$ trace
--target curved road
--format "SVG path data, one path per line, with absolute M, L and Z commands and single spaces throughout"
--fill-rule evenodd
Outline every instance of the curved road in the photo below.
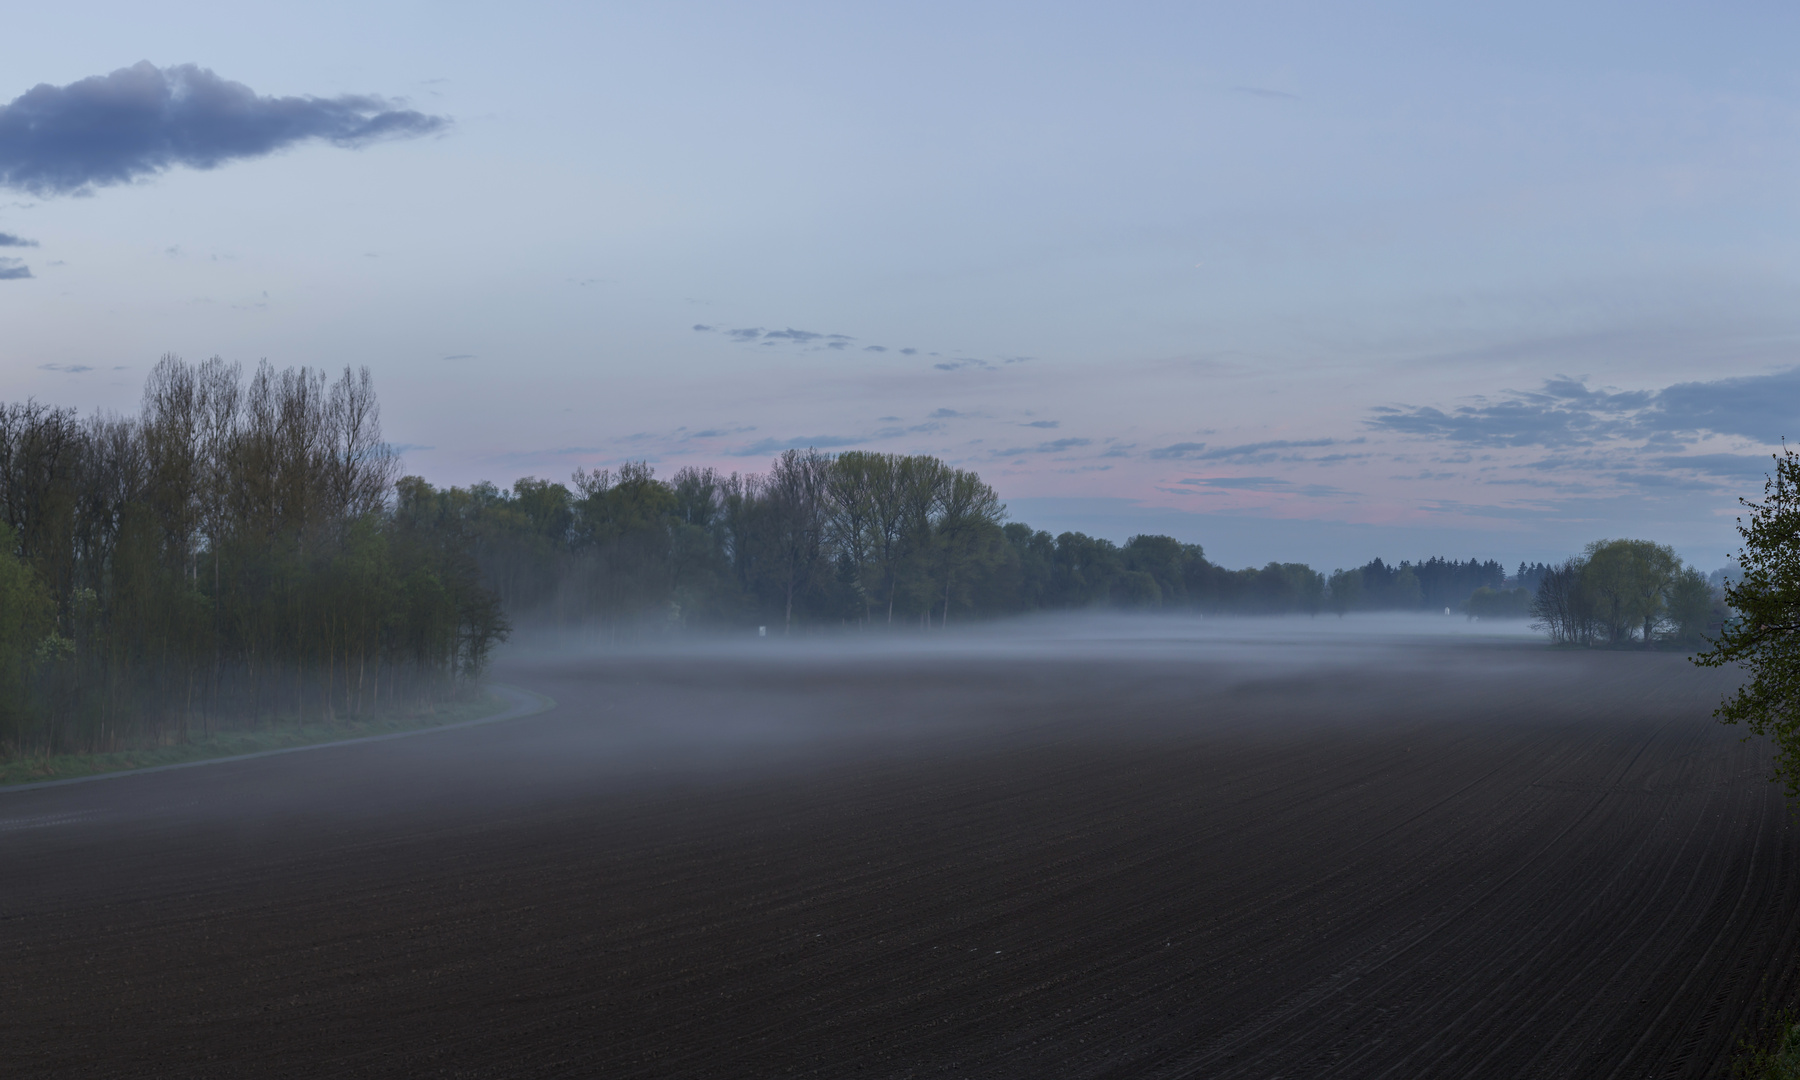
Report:
M 1718 1076 L 1759 1003 L 1784 997 L 1800 930 L 1800 846 L 1761 747 L 1706 719 L 1724 683 L 1665 655 L 1559 653 L 1508 642 L 1377 642 L 1348 635 L 1321 642 L 1050 641 L 991 648 L 971 637 L 920 650 L 759 650 L 513 660 L 498 675 L 560 702 L 551 712 L 506 723 L 0 796 L 0 1073 L 34 1076 L 795 1076 L 1596 1077 Z

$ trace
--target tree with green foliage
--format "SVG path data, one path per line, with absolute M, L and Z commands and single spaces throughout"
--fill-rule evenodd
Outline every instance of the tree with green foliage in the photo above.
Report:
M 1627 644 L 1641 628 L 1641 639 L 1646 645 L 1654 641 L 1656 628 L 1665 620 L 1668 595 L 1678 578 L 1683 565 L 1670 547 L 1643 540 L 1607 540 L 1589 544 L 1582 573 L 1584 586 L 1593 597 L 1598 617 L 1611 643 Z
M 1717 611 L 1717 599 L 1705 576 L 1683 564 L 1670 547 L 1643 540 L 1608 540 L 1589 543 L 1584 555 L 1554 567 L 1540 567 L 1535 575 L 1539 585 L 1529 604 L 1536 625 L 1560 644 L 1622 646 L 1636 642 L 1649 647 L 1662 640 L 1692 644 L 1702 640 Z
M 1668 591 L 1665 603 L 1667 620 L 1672 629 L 1670 636 L 1676 642 L 1687 645 L 1697 645 L 1705 641 L 1715 622 L 1723 623 L 1721 604 L 1706 576 L 1693 567 L 1682 567 Z
M 30 708 L 34 672 L 40 663 L 53 659 L 61 644 L 53 635 L 52 608 L 49 596 L 29 566 L 13 554 L 17 538 L 10 527 L 0 522 L 0 754 L 6 750 L 5 739 L 22 727 Z
M 421 705 L 465 692 L 507 627 L 473 557 L 467 500 L 446 499 L 419 480 L 394 484 L 399 461 L 383 440 L 370 373 L 346 370 L 334 381 L 320 371 L 259 366 L 246 381 L 240 367 L 215 359 L 194 366 L 167 355 L 152 370 L 136 417 L 97 416 L 84 423 L 71 412 L 28 403 L 0 405 L 0 695 L 0 753 L 105 749 L 127 741 L 184 739 L 191 729 L 260 723 L 275 717 L 332 718 L 376 708 Z
M 1786 446 L 1774 459 L 1775 472 L 1767 478 L 1761 501 L 1739 500 L 1748 509 L 1748 520 L 1740 518 L 1737 527 L 1743 541 L 1738 560 L 1742 576 L 1726 585 L 1725 599 L 1737 616 L 1723 626 L 1710 648 L 1692 658 L 1696 664 L 1707 667 L 1740 666 L 1750 677 L 1721 703 L 1714 715 L 1727 724 L 1744 723 L 1754 734 L 1772 737 L 1776 746 L 1775 775 L 1785 783 L 1789 798 L 1800 797 L 1800 455 Z
M 1360 569 L 1334 571 L 1327 581 L 1328 603 L 1332 611 L 1341 617 L 1360 606 L 1363 592 L 1363 575 Z

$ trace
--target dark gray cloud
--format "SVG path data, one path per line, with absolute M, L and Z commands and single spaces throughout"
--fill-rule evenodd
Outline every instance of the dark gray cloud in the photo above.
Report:
M 1782 436 L 1800 436 L 1800 367 L 1775 374 L 1676 384 L 1656 394 L 1654 419 L 1662 429 L 1675 432 L 1702 431 L 1740 435 L 1771 443 Z
M 29 279 L 34 276 L 27 265 L 20 260 L 9 258 L 0 258 L 0 280 L 14 280 Z
M 795 329 L 790 327 L 784 330 L 772 331 L 766 334 L 767 339 L 783 339 L 797 343 L 808 343 L 826 336 L 820 333 Z
M 1205 451 L 1207 444 L 1199 442 L 1183 442 L 1166 447 L 1150 450 L 1148 456 L 1154 459 L 1181 459 L 1193 457 Z
M 697 323 L 692 326 L 693 331 L 704 332 L 710 332 L 715 329 L 713 326 L 704 324 Z
M 442 357 L 442 361 L 454 361 L 467 360 L 476 358 L 474 354 L 453 354 Z
M 940 419 L 957 418 L 966 415 L 953 409 L 941 407 L 929 414 L 930 418 Z
M 259 96 L 248 87 L 191 64 L 160 69 L 146 61 L 104 76 L 95 76 L 60 87 L 42 83 L 0 108 L 0 184 L 42 196 L 73 193 L 151 176 L 178 165 L 207 170 L 235 160 L 260 157 L 309 139 L 320 139 L 341 147 L 356 148 L 381 139 L 421 136 L 445 129 L 448 120 L 400 107 L 398 102 L 371 95 L 344 95 L 332 98 Z
M 53 371 L 74 374 L 83 373 L 94 370 L 93 366 L 80 364 L 67 364 L 47 363 L 38 366 L 40 370 Z
M 23 238 L 13 234 L 0 232 L 0 247 L 27 247 L 34 248 L 39 246 L 37 241 Z
M 1677 439 L 1705 434 L 1739 435 L 1767 442 L 1800 432 L 1800 367 L 1769 374 L 1676 384 L 1660 390 L 1614 391 L 1588 388 L 1583 380 L 1560 378 L 1547 381 L 1538 390 L 1509 392 L 1498 402 L 1482 398 L 1447 411 L 1427 406 L 1383 406 L 1365 424 L 1374 430 L 1490 447 L 1578 447 L 1621 438 L 1645 440 L 1678 448 Z
M 728 336 L 736 340 L 744 342 L 754 341 L 763 335 L 763 330 L 759 328 L 741 328 L 727 331 Z
M 1060 421 L 1050 420 L 1038 420 L 1023 423 L 1023 426 L 1042 429 L 1053 429 L 1060 426 Z
M 909 356 L 916 355 L 918 351 L 916 348 L 907 347 L 899 350 L 901 354 Z

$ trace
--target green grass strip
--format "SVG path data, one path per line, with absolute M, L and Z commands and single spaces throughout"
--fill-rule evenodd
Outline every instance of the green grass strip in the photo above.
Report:
M 447 727 L 466 726 L 499 716 L 519 705 L 522 692 L 513 690 L 510 697 L 486 688 L 476 699 L 442 704 L 423 711 L 387 714 L 329 722 L 277 723 L 259 729 L 222 731 L 211 735 L 192 736 L 185 742 L 85 754 L 56 754 L 0 760 L 0 790 L 21 785 L 38 785 L 105 775 L 202 763 L 213 760 L 256 756 L 335 743 L 387 738 Z M 523 695 L 537 700 L 542 708 L 554 703 L 535 695 Z

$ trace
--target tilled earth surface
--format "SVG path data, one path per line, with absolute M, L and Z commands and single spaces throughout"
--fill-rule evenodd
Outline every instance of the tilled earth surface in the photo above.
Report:
M 1707 719 L 1726 682 L 1668 655 L 1563 653 L 1509 643 L 1373 643 L 1348 636 L 1334 642 L 1214 649 L 1201 642 L 979 649 L 710 652 L 511 661 L 497 675 L 561 703 L 540 717 L 414 738 L 0 795 L 0 1073 L 25 1076 L 757 1076 L 1642 1077 L 1718 1075 L 1761 1002 L 1780 998 L 1800 940 L 1800 847 L 1762 747 Z

